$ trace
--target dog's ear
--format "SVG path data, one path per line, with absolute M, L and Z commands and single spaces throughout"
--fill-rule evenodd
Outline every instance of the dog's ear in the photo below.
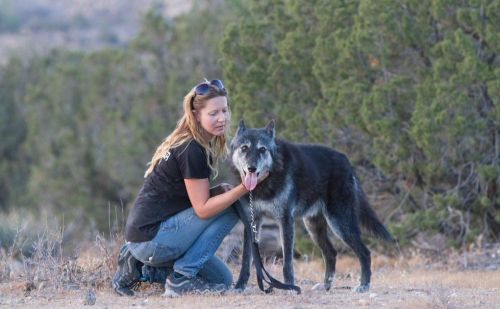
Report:
M 241 119 L 239 123 L 238 130 L 237 128 L 236 135 L 238 135 L 242 133 L 246 130 L 246 127 L 243 119 Z
M 274 139 L 275 135 L 275 121 L 276 120 L 272 119 L 265 128 L 267 133 Z

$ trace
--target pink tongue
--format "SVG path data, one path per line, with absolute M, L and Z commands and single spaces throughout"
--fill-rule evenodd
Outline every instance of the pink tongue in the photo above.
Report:
M 247 190 L 251 191 L 256 187 L 257 183 L 257 177 L 256 173 L 247 173 L 245 176 L 244 182 L 244 186 L 245 186 Z

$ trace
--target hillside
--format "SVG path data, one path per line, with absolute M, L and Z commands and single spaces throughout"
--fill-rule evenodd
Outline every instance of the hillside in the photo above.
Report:
M 90 0 L 28 0 L 24 1 L 0 0 L 0 63 L 5 63 L 11 54 L 26 56 L 43 53 L 53 48 L 63 47 L 73 50 L 83 50 L 90 51 L 112 46 L 122 46 L 137 35 L 142 15 L 154 5 L 165 17 L 174 17 L 189 10 L 192 5 L 192 1 L 174 0 L 145 0 L 141 1 L 121 0 L 94 1 Z

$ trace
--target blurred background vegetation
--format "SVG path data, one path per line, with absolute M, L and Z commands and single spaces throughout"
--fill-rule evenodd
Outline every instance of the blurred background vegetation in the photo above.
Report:
M 34 231 L 48 222 L 59 221 L 67 233 L 82 237 L 97 231 L 107 234 L 120 232 L 127 214 L 142 183 L 142 176 L 155 148 L 174 127 L 181 112 L 182 97 L 203 78 L 222 78 L 229 91 L 233 120 L 244 118 L 249 126 L 262 126 L 271 119 L 277 119 L 278 136 L 295 142 L 322 143 L 342 151 L 350 157 L 377 212 L 403 245 L 462 247 L 472 243 L 499 240 L 500 226 L 500 0 L 451 1 L 447 0 L 377 0 L 345 1 L 335 0 L 187 1 L 190 5 L 171 14 L 182 1 L 150 1 L 141 12 L 131 0 L 129 10 L 121 8 L 119 17 L 108 23 L 102 14 L 75 13 L 62 21 L 49 8 L 41 6 L 42 0 L 32 1 L 45 10 L 28 10 L 8 0 L 0 0 L 0 44 L 27 33 L 35 34 L 26 44 L 0 57 L 0 186 L 1 246 L 11 246 L 16 228 L 24 222 L 32 222 L 25 229 Z M 125 35 L 112 26 L 136 15 L 138 22 Z M 39 38 L 51 31 L 77 44 L 45 42 Z M 78 41 L 78 35 L 94 34 Z M 102 11 L 113 12 L 113 6 Z

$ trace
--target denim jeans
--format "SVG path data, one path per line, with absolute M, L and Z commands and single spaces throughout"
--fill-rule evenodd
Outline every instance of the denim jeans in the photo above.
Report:
M 222 241 L 239 220 L 235 210 L 230 207 L 217 215 L 205 220 L 199 219 L 194 212 L 194 208 L 189 208 L 174 215 L 161 223 L 158 232 L 152 240 L 138 243 L 128 243 L 131 253 L 135 258 L 148 265 L 156 267 L 173 267 L 174 271 L 189 277 L 201 276 L 213 283 L 223 283 L 229 287 L 232 283 L 232 274 L 228 267 L 215 254 Z

